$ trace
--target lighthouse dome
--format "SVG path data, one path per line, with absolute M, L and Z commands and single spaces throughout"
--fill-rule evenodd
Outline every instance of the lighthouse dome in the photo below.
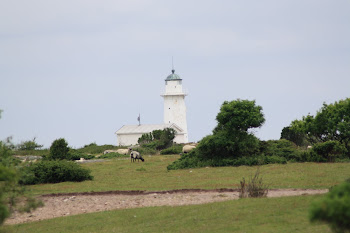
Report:
M 178 80 L 182 80 L 179 75 L 175 74 L 175 70 L 173 68 L 172 72 L 173 73 L 168 76 L 167 77 L 165 80 L 166 81 Z

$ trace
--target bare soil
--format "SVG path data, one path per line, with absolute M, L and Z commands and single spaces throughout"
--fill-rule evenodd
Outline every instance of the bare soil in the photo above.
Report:
M 239 194 L 238 190 L 232 189 L 224 189 L 208 190 L 193 189 L 189 190 L 174 190 L 157 192 L 135 191 L 121 191 L 99 192 L 77 193 L 43 195 L 38 197 L 44 203 L 43 207 L 37 209 L 31 213 L 22 213 L 14 212 L 11 217 L 6 220 L 5 224 L 17 224 L 54 218 L 63 216 L 67 216 L 95 212 L 122 209 L 146 207 L 153 206 L 170 206 L 191 205 L 239 199 Z M 326 189 L 319 189 L 315 190 L 309 189 L 276 189 L 268 191 L 268 197 L 296 196 L 301 195 L 309 195 L 322 194 L 329 191 Z

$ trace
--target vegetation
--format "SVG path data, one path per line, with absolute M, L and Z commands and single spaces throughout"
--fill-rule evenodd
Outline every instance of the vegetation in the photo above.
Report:
M 28 185 L 47 183 L 56 183 L 68 181 L 75 181 L 80 182 L 86 180 L 92 180 L 93 177 L 90 174 L 90 170 L 83 168 L 76 163 L 68 161 L 62 160 L 57 160 L 55 161 L 42 161 L 30 164 L 29 166 L 22 168 L 22 175 L 20 181 L 21 184 Z
M 323 222 L 328 223 L 335 232 L 350 232 L 350 179 L 348 181 L 332 188 L 328 194 L 322 199 L 317 202 L 313 203 L 310 213 L 310 219 L 312 222 L 319 221 Z
M 342 161 L 349 162 L 350 156 L 350 117 L 348 113 L 350 112 L 350 99 L 342 100 L 329 105 L 325 104 L 315 117 L 309 115 L 300 120 L 296 120 L 282 130 L 281 139 L 277 140 L 261 141 L 253 135 L 251 129 L 260 127 L 265 121 L 261 107 L 255 105 L 255 101 L 243 100 L 237 100 L 229 102 L 225 101 L 222 106 L 216 118 L 218 123 L 212 134 L 203 138 L 195 150 L 188 154 L 183 156 L 177 161 L 167 167 L 170 170 L 201 167 L 208 166 L 232 166 L 268 164 L 272 163 L 301 162 L 329 162 Z M 312 149 L 308 150 L 307 145 L 312 145 Z
M 258 150 L 259 140 L 251 133 L 247 130 L 260 127 L 265 121 L 261 106 L 256 106 L 255 101 L 243 100 L 237 100 L 229 102 L 225 101 L 222 105 L 220 111 L 216 117 L 218 124 L 214 130 L 212 135 L 203 138 L 197 148 L 199 157 L 210 158 L 216 157 L 223 158 L 236 158 L 246 156 L 250 156 Z
M 75 149 L 69 148 L 69 151 L 67 156 L 67 160 L 80 160 L 78 159 L 82 158 L 86 160 L 94 159 L 96 157 L 93 155 L 89 154 L 85 154 L 81 152 L 80 151 Z
M 346 153 L 348 151 L 347 150 L 344 145 L 345 144 L 342 144 L 338 141 L 325 141 L 327 142 L 323 142 L 315 144 L 312 149 L 315 153 L 319 155 L 323 158 L 329 162 L 334 162 L 336 157 L 337 157 Z
M 308 220 L 308 211 L 310 204 L 313 200 L 320 200 L 323 196 L 299 196 L 294 197 L 243 199 L 198 205 L 150 207 L 109 211 L 71 216 L 64 217 L 11 226 L 7 226 L 7 230 L 14 232 L 39 233 L 49 232 L 53 233 L 64 232 L 69 233 L 98 232 L 102 233 L 117 232 L 230 232 L 301 232 L 307 233 L 311 232 L 326 233 L 330 232 L 327 224 L 311 224 Z
M 182 151 L 183 145 L 181 144 L 176 144 L 168 148 L 161 150 L 160 154 L 164 155 L 171 154 L 180 154 Z
M 246 182 L 244 177 L 240 182 L 239 197 L 242 198 L 250 197 L 255 198 L 266 197 L 268 193 L 268 185 L 264 184 L 263 181 L 262 177 L 260 175 L 260 167 L 258 167 L 256 171 L 254 176 L 251 177 L 247 183 Z
M 78 152 L 85 154 L 94 154 L 94 155 L 103 153 L 106 150 L 115 150 L 121 148 L 113 145 L 98 145 L 95 143 L 91 143 L 87 145 L 86 145 L 82 148 L 77 149 Z
M 230 102 L 225 101 L 222 105 L 219 113 L 217 114 L 216 119 L 218 123 L 214 130 L 212 135 L 207 136 L 202 139 L 196 149 L 185 155 L 178 161 L 168 167 L 168 170 L 208 166 L 228 166 L 253 165 L 263 163 L 268 160 L 264 154 L 258 158 L 259 152 L 259 139 L 254 136 L 251 132 L 251 129 L 260 127 L 265 121 L 261 106 L 256 106 L 255 101 L 243 100 L 238 99 Z M 285 163 L 285 159 L 279 159 L 271 158 L 270 161 Z
M 212 232 L 221 231 L 275 232 L 311 232 L 315 231 L 322 232 L 328 232 L 327 224 L 315 225 L 310 224 L 307 216 L 310 203 L 315 198 L 321 199 L 321 197 L 300 196 L 302 197 L 275 198 L 259 200 L 249 199 L 202 205 L 175 207 L 158 207 L 111 211 L 60 218 L 12 226 L 8 226 L 9 230 L 20 232 L 84 232 L 88 231 L 111 232 L 115 231 L 128 232 L 139 232 L 142 228 L 144 232 L 173 231 L 193 232 L 193 230 Z M 239 182 L 242 177 L 248 177 L 255 172 L 256 168 L 243 166 L 237 167 L 203 168 L 187 170 L 166 171 L 165 167 L 170 163 L 179 158 L 178 154 L 168 156 L 151 156 L 147 158 L 147 163 L 139 164 L 131 164 L 130 161 L 117 158 L 101 163 L 89 163 L 81 165 L 91 170 L 94 180 L 76 183 L 68 182 L 52 184 L 31 185 L 33 194 L 83 192 L 121 190 L 162 190 L 192 188 L 202 188 L 206 189 L 221 188 L 239 188 Z M 272 164 L 259 167 L 264 177 L 264 182 L 270 184 L 270 188 L 327 188 L 339 183 L 350 175 L 350 163 L 292 163 L 281 165 Z M 136 179 L 130 179 L 131 176 L 135 176 L 135 172 L 142 174 Z M 203 227 L 198 221 L 206 223 Z M 124 222 L 131 224 L 118 224 Z
M 342 153 L 346 153 L 349 158 L 350 156 L 350 114 L 349 116 L 350 108 L 350 98 L 344 99 L 346 100 L 341 100 L 332 104 L 326 104 L 324 103 L 322 108 L 317 112 L 315 116 L 309 115 L 305 116 L 300 120 L 296 120 L 291 123 L 290 126 L 286 127 L 282 130 L 281 138 L 283 138 L 294 142 L 299 146 L 308 145 L 306 144 L 312 145 L 319 143 L 330 141 L 337 141 L 344 146 L 346 150 Z
M 78 182 L 67 182 L 52 184 L 31 185 L 30 187 L 32 194 L 39 195 L 39 194 L 81 192 L 121 190 L 147 190 L 151 191 L 158 190 L 189 189 L 197 188 L 204 189 L 229 188 L 238 188 L 242 177 L 249 177 L 255 173 L 256 168 L 247 166 L 233 167 L 201 168 L 176 170 L 166 171 L 166 166 L 179 158 L 179 155 L 167 155 L 163 156 L 145 156 L 146 163 L 131 163 L 129 159 L 120 158 L 116 158 L 101 162 L 91 163 L 83 163 L 81 166 L 90 170 L 94 179 L 90 181 Z M 350 176 L 350 163 L 290 163 L 286 164 L 272 164 L 259 166 L 261 173 L 264 174 L 264 181 L 271 189 L 282 188 L 328 188 L 341 182 Z M 135 170 L 142 167 L 146 169 L 141 175 L 134 179 L 129 178 L 135 176 Z
M 43 147 L 43 145 L 40 145 L 35 142 L 36 138 L 35 138 L 32 140 L 22 142 L 16 146 L 18 150 L 23 151 L 23 150 L 27 150 L 31 151 L 36 150 Z
M 143 134 L 138 140 L 138 143 L 142 146 L 140 147 L 149 148 L 160 150 L 170 147 L 173 143 L 173 138 L 174 140 L 176 132 L 174 129 L 170 128 L 166 128 L 162 130 L 155 130 L 150 133 Z
M 109 153 L 99 156 L 99 158 L 104 159 L 116 158 L 125 157 L 123 158 L 127 157 L 131 157 L 128 155 L 124 155 L 114 152 L 110 152 L 112 153 Z
M 61 138 L 60 139 L 56 139 L 52 144 L 50 148 L 50 159 L 56 160 L 61 159 L 68 159 L 68 154 L 69 150 L 68 143 L 64 140 L 66 139 Z
M 0 141 L 0 225 L 2 225 L 5 219 L 10 216 L 11 212 L 16 208 L 22 211 L 29 212 L 42 204 L 42 203 L 27 195 L 26 195 L 24 187 L 18 184 L 19 175 L 18 168 L 19 160 L 12 156 L 11 148 L 14 147 L 9 138 L 6 142 Z M 19 207 L 17 206 L 19 201 L 17 199 L 21 198 L 21 206 Z

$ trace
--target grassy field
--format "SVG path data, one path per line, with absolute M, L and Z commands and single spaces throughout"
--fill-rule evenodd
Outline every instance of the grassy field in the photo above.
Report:
M 54 233 L 63 232 L 67 233 L 106 232 L 171 232 L 260 232 L 315 232 L 320 233 L 327 232 L 331 232 L 326 224 L 311 224 L 308 219 L 308 211 L 311 202 L 319 199 L 323 196 L 300 196 L 298 197 L 268 198 L 254 199 L 243 199 L 209 204 L 185 206 L 171 207 L 153 207 L 112 211 L 64 217 L 43 221 L 4 227 L 9 232 L 17 232 L 36 233 L 47 232 Z
M 297 197 L 266 198 L 260 199 L 245 199 L 200 205 L 169 207 L 151 207 L 86 214 L 59 218 L 25 224 L 3 227 L 8 232 L 128 232 L 316 232 L 331 232 L 326 224 L 309 224 L 308 215 L 310 203 L 314 200 L 319 199 L 323 196 L 302 196 Z M 146 163 L 131 163 L 129 159 L 113 159 L 96 163 L 86 163 L 81 166 L 91 169 L 94 180 L 77 183 L 69 182 L 30 186 L 31 193 L 37 195 L 41 194 L 96 191 L 125 190 L 153 190 L 194 189 L 237 188 L 242 177 L 248 178 L 255 173 L 257 167 L 232 167 L 202 168 L 170 171 L 166 170 L 167 165 L 178 159 L 179 155 L 167 155 L 165 156 L 145 156 Z M 328 188 L 341 182 L 350 177 L 350 163 L 291 163 L 283 165 L 265 165 L 260 168 L 264 183 L 270 184 L 270 188 Z
M 91 169 L 94 180 L 77 183 L 71 182 L 67 182 L 55 184 L 45 184 L 30 186 L 31 193 L 36 195 L 38 194 L 80 192 L 120 190 L 160 190 L 183 189 L 205 189 L 228 188 L 237 188 L 242 177 L 249 178 L 258 168 L 245 166 L 237 167 L 202 168 L 166 171 L 166 166 L 180 157 L 177 155 L 166 155 L 164 156 L 145 156 L 146 163 L 141 162 L 131 163 L 129 159 L 114 159 L 107 161 L 95 163 L 87 163 L 82 166 Z M 269 184 L 271 188 L 328 188 L 341 182 L 350 177 L 350 163 L 292 163 L 284 165 L 276 164 L 261 166 L 261 173 L 265 183 Z

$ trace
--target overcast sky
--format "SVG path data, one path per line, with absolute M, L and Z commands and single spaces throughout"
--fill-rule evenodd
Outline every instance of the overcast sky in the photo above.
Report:
M 193 1 L 131 0 L 125 1 L 113 0 L 50 0 L 0 0 L 0 107 L 3 111 L 0 121 L 0 141 L 11 135 L 15 143 L 36 138 L 37 142 L 48 148 L 56 138 L 64 137 L 73 148 L 94 142 L 98 144 L 116 144 L 115 131 L 126 124 L 137 124 L 137 115 L 141 112 L 141 124 L 157 124 L 163 122 L 163 100 L 160 96 L 165 84 L 164 80 L 171 72 L 173 55 L 176 73 L 183 79 L 183 85 L 189 94 L 186 98 L 189 141 L 197 141 L 210 133 L 216 124 L 215 118 L 223 101 L 239 99 L 255 100 L 262 107 L 267 122 L 255 133 L 262 140 L 279 139 L 282 128 L 309 113 L 313 115 L 321 108 L 323 102 L 330 103 L 350 96 L 350 0 L 344 0 L 209 0 Z

